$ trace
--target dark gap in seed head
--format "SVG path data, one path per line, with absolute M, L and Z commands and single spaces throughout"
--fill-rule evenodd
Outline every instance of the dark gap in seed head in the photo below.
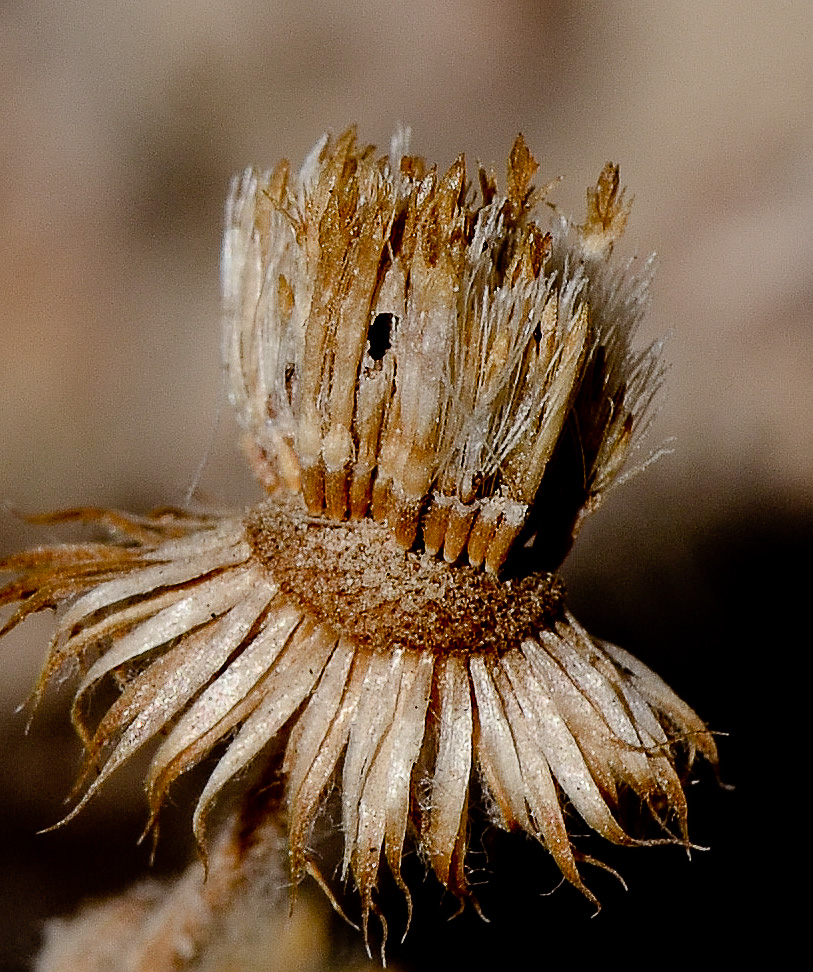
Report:
M 534 327 L 532 334 L 533 340 L 534 340 L 537 352 L 538 352 L 541 343 L 542 337 L 541 321 L 537 321 Z
M 285 390 L 289 403 L 293 406 L 294 395 L 295 365 L 292 363 L 288 363 L 285 368 L 284 379 Z
M 368 332 L 368 352 L 373 361 L 380 362 L 391 347 L 393 333 L 398 320 L 392 313 L 378 313 L 371 323 Z
M 407 216 L 407 210 L 405 206 L 395 217 L 389 230 L 388 249 L 390 254 L 393 258 L 399 255 L 402 247 Z

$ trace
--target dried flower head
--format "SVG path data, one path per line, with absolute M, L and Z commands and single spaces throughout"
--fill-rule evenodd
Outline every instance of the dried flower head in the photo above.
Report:
M 219 754 L 194 810 L 193 827 L 202 847 L 208 814 L 223 789 L 260 758 L 282 760 L 292 880 L 319 874 L 312 846 L 315 820 L 332 789 L 340 789 L 343 872 L 358 888 L 365 935 L 383 859 L 409 901 L 400 862 L 410 840 L 443 885 L 462 898 L 467 888 L 468 807 L 475 779 L 495 825 L 525 831 L 544 844 L 565 877 L 591 900 L 569 832 L 571 816 L 617 844 L 688 842 L 682 777 L 698 752 L 716 763 L 715 744 L 700 719 L 648 668 L 619 648 L 589 636 L 566 609 L 562 584 L 553 574 L 584 518 L 621 476 L 646 427 L 663 372 L 658 345 L 636 352 L 631 342 L 646 301 L 652 266 L 617 265 L 610 257 L 630 212 L 614 166 L 607 165 L 588 195 L 587 219 L 578 227 L 541 205 L 550 187 L 534 188 L 535 161 L 520 136 L 510 153 L 504 192 L 491 172 L 479 169 L 479 193 L 468 183 L 462 155 L 444 175 L 407 151 L 407 137 L 399 133 L 387 158 L 357 144 L 352 129 L 335 141 L 323 137 L 295 175 L 286 161 L 268 174 L 248 170 L 231 186 L 223 256 L 224 360 L 249 459 L 270 497 L 243 515 L 200 515 L 168 510 L 145 517 L 83 509 L 56 516 L 106 527 L 109 542 L 43 548 L 9 557 L 0 566 L 15 575 L 0 592 L 0 603 L 21 602 L 4 632 L 37 610 L 59 608 L 57 628 L 36 695 L 53 679 L 79 669 L 72 720 L 88 751 L 77 812 L 115 770 L 148 740 L 160 739 L 145 782 L 153 822 L 172 783 L 215 750 Z M 649 809 L 654 828 L 646 837 L 624 831 L 620 801 L 630 791 Z M 106 681 L 119 689 L 115 701 L 94 721 L 91 696 Z

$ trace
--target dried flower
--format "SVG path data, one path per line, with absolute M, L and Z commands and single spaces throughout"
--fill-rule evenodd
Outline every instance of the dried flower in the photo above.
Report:
M 408 151 L 403 132 L 384 159 L 357 145 L 352 129 L 335 141 L 323 137 L 295 176 L 284 161 L 271 173 L 248 171 L 234 182 L 228 204 L 223 260 L 225 367 L 250 462 L 270 498 L 244 515 L 197 515 L 173 510 L 139 517 L 88 509 L 55 516 L 107 527 L 109 542 L 42 548 L 0 562 L 14 577 L 0 592 L 0 603 L 21 602 L 4 632 L 35 611 L 59 607 L 57 629 L 36 695 L 53 679 L 79 668 L 72 720 L 87 749 L 84 795 L 68 820 L 139 747 L 159 736 L 146 784 L 153 822 L 172 783 L 217 748 L 220 754 L 193 812 L 194 833 L 203 847 L 207 815 L 223 789 L 259 758 L 281 752 L 293 882 L 318 872 L 311 847 L 314 822 L 335 782 L 340 785 L 344 872 L 359 890 L 365 936 L 383 858 L 409 901 L 401 866 L 406 840 L 412 841 L 445 888 L 466 897 L 467 809 L 476 777 L 495 825 L 530 833 L 547 847 L 565 877 L 591 900 L 567 826 L 571 813 L 615 844 L 688 842 L 682 777 L 698 752 L 716 763 L 715 744 L 700 719 L 649 669 L 621 649 L 589 636 L 566 609 L 562 583 L 553 575 L 585 516 L 620 477 L 646 429 L 662 375 L 659 346 L 633 351 L 632 338 L 646 304 L 652 266 L 616 265 L 610 253 L 630 213 L 614 166 L 608 164 L 589 193 L 587 219 L 581 227 L 539 210 L 548 190 L 531 184 L 537 165 L 520 136 L 509 155 L 505 193 L 492 173 L 479 169 L 479 197 L 468 183 L 462 155 L 443 176 Z M 619 801 L 630 790 L 649 808 L 657 837 L 644 840 L 623 830 Z M 94 725 L 90 700 L 96 686 L 112 680 L 120 694 Z

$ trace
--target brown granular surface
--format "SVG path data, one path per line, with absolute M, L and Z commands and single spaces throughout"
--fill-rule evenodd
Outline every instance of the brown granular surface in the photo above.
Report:
M 438 652 L 504 652 L 553 624 L 564 611 L 564 585 L 555 575 L 543 573 L 503 581 L 467 565 L 449 565 L 424 553 L 404 552 L 385 526 L 368 519 L 350 523 L 320 520 L 288 507 L 269 502 L 248 515 L 247 536 L 256 553 L 284 593 L 303 610 L 354 639 L 359 646 L 375 650 L 400 648 Z

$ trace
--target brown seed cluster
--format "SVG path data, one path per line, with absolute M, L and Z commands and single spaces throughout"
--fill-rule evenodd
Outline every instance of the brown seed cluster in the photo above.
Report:
M 351 524 L 316 518 L 270 502 L 249 513 L 246 535 L 260 560 L 265 564 L 283 593 L 303 610 L 351 637 L 357 645 L 375 650 L 409 650 L 467 654 L 509 651 L 543 628 L 552 627 L 564 614 L 564 585 L 555 575 L 542 573 L 502 581 L 464 564 L 453 569 L 425 552 L 405 552 L 385 526 L 369 519 Z

